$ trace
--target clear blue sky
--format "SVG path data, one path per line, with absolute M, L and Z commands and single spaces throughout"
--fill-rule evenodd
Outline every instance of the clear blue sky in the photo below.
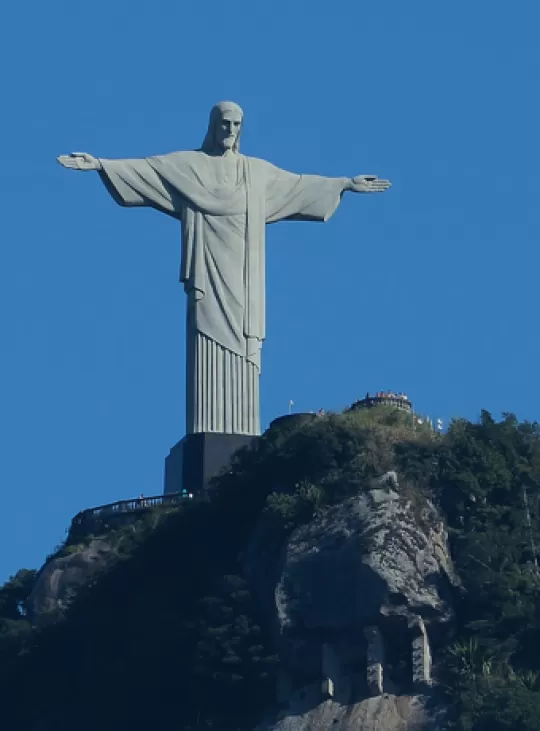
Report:
M 161 493 L 164 457 L 184 432 L 184 294 L 178 282 L 180 232 L 175 222 L 149 210 L 121 210 L 109 197 L 96 174 L 68 171 L 55 164 L 57 154 L 83 150 L 104 157 L 137 157 L 200 146 L 212 104 L 224 98 L 240 102 L 246 113 L 242 150 L 293 171 L 337 176 L 373 173 L 392 179 L 393 190 L 381 196 L 348 195 L 329 224 L 287 223 L 271 227 L 268 236 L 268 337 L 263 351 L 262 412 L 264 424 L 285 411 L 291 398 L 298 410 L 341 409 L 367 392 L 385 388 L 407 391 L 419 410 L 445 419 L 457 415 L 476 418 L 481 408 L 534 420 L 540 416 L 538 312 L 540 202 L 538 2 L 443 2 L 279 0 L 269 3 L 239 0 L 233 3 L 123 0 L 51 0 L 41 3 L 7 3 L 2 10 L 1 220 L 0 511 L 0 581 L 21 567 L 36 567 L 64 536 L 72 516 L 83 508 L 141 494 Z

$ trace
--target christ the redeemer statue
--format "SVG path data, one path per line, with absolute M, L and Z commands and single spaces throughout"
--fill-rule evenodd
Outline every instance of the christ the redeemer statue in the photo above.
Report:
M 244 112 L 234 102 L 223 102 L 212 108 L 207 134 L 200 149 L 138 159 L 109 160 L 82 153 L 60 156 L 57 160 L 66 168 L 97 171 L 110 194 L 119 205 L 130 207 L 151 207 L 180 221 L 182 225 L 182 257 L 180 278 L 188 298 L 187 317 L 187 373 L 186 430 L 188 434 L 214 433 L 260 435 L 259 388 L 262 343 L 265 337 L 265 224 L 284 220 L 326 221 L 333 215 L 345 191 L 364 193 L 386 191 L 391 183 L 373 176 L 359 176 L 352 179 L 292 174 L 261 159 L 241 155 L 239 144 Z

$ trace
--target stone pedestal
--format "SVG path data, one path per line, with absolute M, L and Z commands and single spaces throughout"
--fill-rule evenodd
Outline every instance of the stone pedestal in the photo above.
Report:
M 330 678 L 324 678 L 321 686 L 322 694 L 324 699 L 329 699 L 333 698 L 335 693 L 334 684 L 333 680 Z
M 418 616 L 409 625 L 412 632 L 411 650 L 412 654 L 412 667 L 413 683 L 415 687 L 429 685 L 431 685 L 431 673 L 432 661 L 429 641 L 424 623 L 422 618 Z
M 366 678 L 369 691 L 372 696 L 380 696 L 384 691 L 384 647 L 382 637 L 379 628 L 375 626 L 364 627 L 364 634 L 367 643 L 366 652 L 367 667 L 366 668 Z
M 333 698 L 335 694 L 335 684 L 339 676 L 339 663 L 335 653 L 331 645 L 325 642 L 322 647 L 322 656 L 321 660 L 323 680 L 322 687 L 323 696 L 327 698 Z
M 243 447 L 249 445 L 256 437 L 248 435 L 213 433 L 199 433 L 187 435 L 171 449 L 169 454 L 165 461 L 164 494 L 178 493 L 185 489 L 194 495 L 206 489 L 210 480 L 228 466 L 234 453 Z

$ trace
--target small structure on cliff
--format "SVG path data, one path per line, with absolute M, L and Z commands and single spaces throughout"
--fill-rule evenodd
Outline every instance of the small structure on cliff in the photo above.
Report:
M 86 509 L 80 512 L 73 518 L 69 532 L 71 536 L 77 534 L 86 534 L 115 527 L 130 523 L 139 518 L 141 513 L 154 508 L 163 508 L 172 507 L 195 497 L 185 489 L 180 492 L 167 495 L 148 496 L 142 495 L 138 498 L 129 500 L 123 500 L 112 503 Z
M 379 406 L 388 406 L 412 413 L 413 407 L 411 402 L 406 394 L 402 393 L 395 393 L 392 391 L 380 391 L 372 395 L 368 392 L 364 398 L 355 402 L 351 405 L 350 410 L 371 408 Z

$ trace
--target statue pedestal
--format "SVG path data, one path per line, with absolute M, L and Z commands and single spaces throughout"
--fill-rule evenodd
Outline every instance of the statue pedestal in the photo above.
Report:
M 212 433 L 199 433 L 187 435 L 173 447 L 165 461 L 164 494 L 178 493 L 185 489 L 189 493 L 196 494 L 206 489 L 211 478 L 220 473 L 229 463 L 234 453 L 243 447 L 249 445 L 255 437 L 251 435 Z

